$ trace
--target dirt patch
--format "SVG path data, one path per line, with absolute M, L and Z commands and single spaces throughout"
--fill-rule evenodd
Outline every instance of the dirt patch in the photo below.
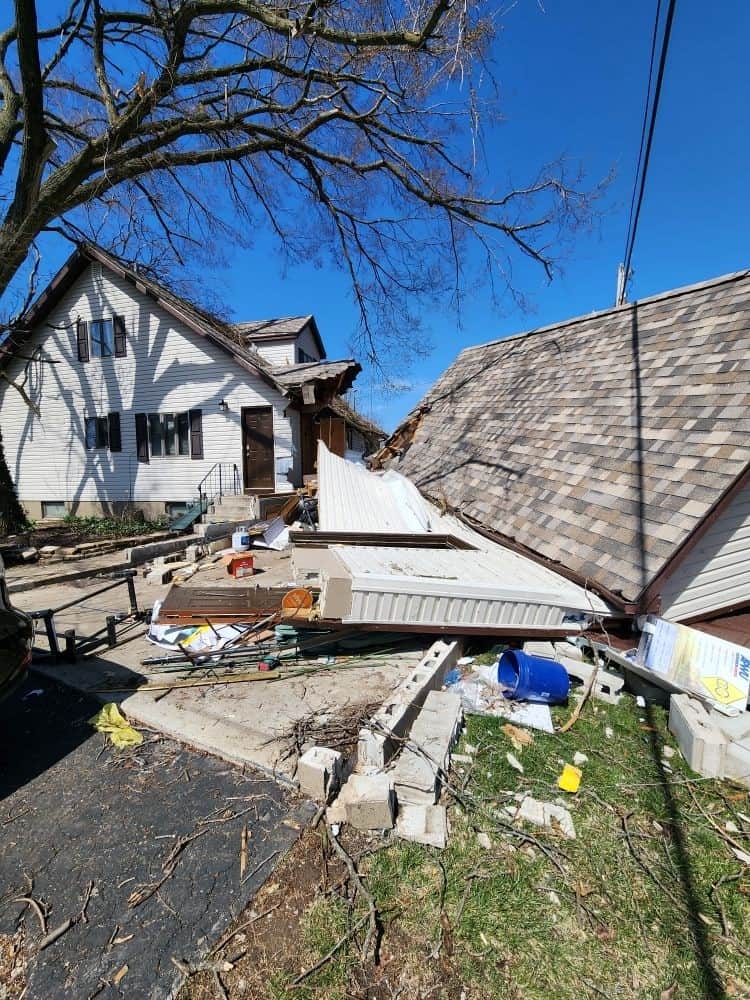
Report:
M 26 962 L 23 930 L 19 930 L 13 934 L 0 934 L 0 1000 L 10 1000 L 14 997 L 19 997 L 24 993 L 26 985 Z

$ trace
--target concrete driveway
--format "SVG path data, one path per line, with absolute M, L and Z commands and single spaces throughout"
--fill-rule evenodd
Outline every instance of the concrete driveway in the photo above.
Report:
M 0 936 L 22 928 L 27 952 L 27 1000 L 126 996 L 160 999 L 173 996 L 183 977 L 174 962 L 193 963 L 204 957 L 214 942 L 245 907 L 312 814 L 313 808 L 272 782 L 148 731 L 143 746 L 117 751 L 87 723 L 100 703 L 35 673 L 17 695 L 0 706 Z M 34 899 L 44 917 L 46 933 L 73 919 L 73 924 L 42 952 L 37 949 L 44 932 L 34 906 L 18 898 Z M 244 825 L 248 825 L 246 871 L 240 878 L 240 847 Z M 18 979 L 9 988 L 8 997 L 20 994 Z

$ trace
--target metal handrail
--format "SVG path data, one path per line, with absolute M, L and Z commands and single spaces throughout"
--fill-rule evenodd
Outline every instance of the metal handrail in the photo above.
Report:
M 211 503 L 225 495 L 237 495 L 242 493 L 239 470 L 237 464 L 231 463 L 215 463 L 209 471 L 198 484 L 199 503 L 204 504 Z

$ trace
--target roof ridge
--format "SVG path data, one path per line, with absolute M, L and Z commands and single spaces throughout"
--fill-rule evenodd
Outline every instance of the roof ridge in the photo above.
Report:
M 472 345 L 468 345 L 462 349 L 456 359 L 470 352 L 544 333 L 554 330 L 560 330 L 587 321 L 626 311 L 635 307 L 646 305 L 693 293 L 705 288 L 709 288 L 750 277 L 750 268 L 683 286 L 640 299 L 588 313 L 528 330 Z

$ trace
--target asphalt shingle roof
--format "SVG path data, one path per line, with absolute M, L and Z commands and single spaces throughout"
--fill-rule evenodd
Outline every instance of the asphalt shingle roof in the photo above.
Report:
M 750 462 L 750 270 L 712 281 L 528 333 L 464 350 L 423 400 L 425 413 L 397 466 L 429 496 L 446 502 L 482 525 L 632 602 Z

